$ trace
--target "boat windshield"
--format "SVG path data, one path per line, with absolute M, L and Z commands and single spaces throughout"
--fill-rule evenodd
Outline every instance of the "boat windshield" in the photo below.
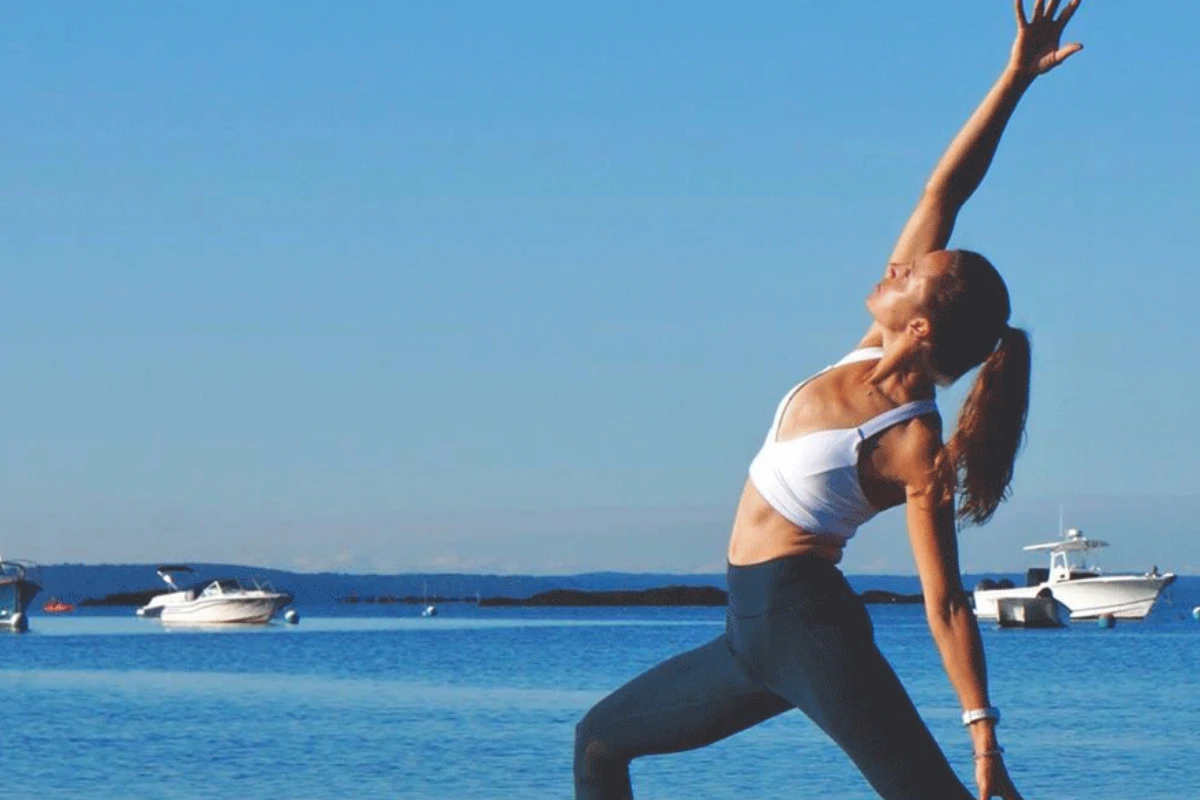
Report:
M 15 580 L 24 579 L 40 584 L 40 571 L 38 566 L 32 562 L 17 560 L 6 560 L 0 559 L 0 578 Z
M 245 590 L 241 583 L 236 579 L 230 578 L 220 578 L 203 583 L 203 590 L 199 592 L 199 596 L 204 597 L 218 596 L 226 594 L 239 593 Z
M 253 591 L 275 592 L 270 583 L 253 579 L 223 578 L 204 580 L 190 587 L 189 592 L 193 597 L 208 597 L 243 593 Z

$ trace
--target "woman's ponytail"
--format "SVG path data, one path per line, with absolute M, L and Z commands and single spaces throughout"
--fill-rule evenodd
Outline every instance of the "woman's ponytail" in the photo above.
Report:
M 995 349 L 984 361 L 960 411 L 957 427 L 934 466 L 946 497 L 951 497 L 957 489 L 961 496 L 956 516 L 961 521 L 977 524 L 986 522 L 1009 493 L 1016 456 L 1023 442 L 1029 403 L 1031 352 L 1029 337 L 1025 331 L 1005 325 Z

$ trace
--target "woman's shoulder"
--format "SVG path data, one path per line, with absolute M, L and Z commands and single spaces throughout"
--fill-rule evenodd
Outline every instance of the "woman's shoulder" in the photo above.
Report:
M 901 485 L 910 493 L 914 491 L 925 491 L 934 485 L 938 457 L 944 450 L 941 419 L 937 413 L 926 413 L 908 419 L 894 425 L 880 435 L 869 457 L 875 473 L 881 478 L 891 483 Z
M 888 433 L 887 441 L 883 443 L 889 450 L 888 460 L 899 477 L 911 482 L 908 478 L 921 479 L 929 473 L 944 448 L 943 432 L 941 416 L 936 410 L 910 418 L 894 426 Z

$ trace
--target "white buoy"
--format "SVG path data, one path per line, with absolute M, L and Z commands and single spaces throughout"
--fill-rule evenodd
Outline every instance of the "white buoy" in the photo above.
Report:
M 28 629 L 28 621 L 26 615 L 22 612 L 16 612 L 11 618 L 11 625 L 14 631 L 21 632 L 26 632 Z
M 1195 620 L 1200 621 L 1200 606 L 1196 606 L 1192 611 L 1192 615 Z
M 288 609 L 285 613 L 284 617 L 285 621 L 291 624 L 298 624 L 300 617 L 299 613 L 294 609 Z

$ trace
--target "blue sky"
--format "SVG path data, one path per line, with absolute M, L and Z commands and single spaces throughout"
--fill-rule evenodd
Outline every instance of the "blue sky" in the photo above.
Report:
M 225 560 L 295 569 L 500 571 L 720 570 L 735 500 L 778 398 L 791 384 L 850 349 L 869 321 L 862 305 L 934 161 L 1004 65 L 1013 32 L 1011 2 L 875 3 L 603 3 L 109 3 L 61 9 L 27 1 L 0 9 L 0 317 L 5 445 L 0 456 L 0 553 L 51 562 Z M 964 567 L 978 570 L 1023 568 L 1021 545 L 1055 536 L 1061 503 L 1068 522 L 1115 543 L 1105 564 L 1200 572 L 1200 369 L 1194 315 L 1200 288 L 1192 239 L 1200 179 L 1200 70 L 1194 61 L 1200 6 L 1172 0 L 1145 9 L 1086 2 L 1068 31 L 1087 48 L 1024 98 L 986 182 L 961 216 L 953 243 L 987 253 L 1010 281 L 1016 322 L 1031 329 L 1036 356 L 1029 434 L 1010 501 L 988 527 L 962 533 Z M 912 572 L 900 511 L 864 526 L 843 564 L 851 572 Z M 958 387 L 940 401 L 949 417 L 963 396 Z

